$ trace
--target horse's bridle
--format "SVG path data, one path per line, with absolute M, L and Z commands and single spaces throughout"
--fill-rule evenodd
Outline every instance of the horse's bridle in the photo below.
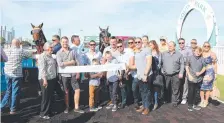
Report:
M 38 29 L 38 30 L 39 31 L 34 33 L 39 33 L 39 39 L 38 40 L 34 40 L 32 41 L 36 44 L 37 50 L 38 55 L 39 54 L 43 52 L 43 46 L 41 46 L 42 42 L 40 41 L 44 40 L 41 38 L 43 37 L 42 34 L 42 29 Z M 34 34 L 33 31 L 38 31 L 36 30 L 32 30 L 31 33 L 32 36 Z

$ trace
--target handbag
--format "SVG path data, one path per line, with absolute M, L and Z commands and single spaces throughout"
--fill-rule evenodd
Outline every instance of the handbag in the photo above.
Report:
M 154 74 L 153 77 L 154 75 L 153 84 L 153 85 L 162 86 L 163 86 L 163 76 L 160 74 Z

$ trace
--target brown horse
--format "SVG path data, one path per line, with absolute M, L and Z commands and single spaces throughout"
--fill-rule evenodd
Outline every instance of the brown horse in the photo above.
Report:
M 43 23 L 38 26 L 35 26 L 31 23 L 32 28 L 31 35 L 33 35 L 33 42 L 35 42 L 37 51 L 37 54 L 41 54 L 43 51 L 43 46 L 46 41 L 47 43 L 47 41 L 42 30 L 43 24 Z
M 36 44 L 37 54 L 41 54 L 44 50 L 43 51 L 43 47 L 45 43 L 46 41 L 47 43 L 47 41 L 42 30 L 43 24 L 43 23 L 38 26 L 35 26 L 31 23 L 32 28 L 31 35 L 33 35 L 33 42 Z M 38 90 L 39 88 L 38 93 L 39 97 L 41 94 L 40 88 L 41 90 L 41 86 L 42 85 L 38 84 Z M 29 76 L 29 71 L 27 71 L 26 75 Z M 36 65 L 38 64 L 38 60 L 36 60 Z

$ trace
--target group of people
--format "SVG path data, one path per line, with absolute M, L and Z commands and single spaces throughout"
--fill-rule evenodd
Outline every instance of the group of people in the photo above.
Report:
M 179 48 L 174 41 L 168 42 L 167 37 L 161 36 L 159 45 L 155 40 L 149 41 L 148 36 L 128 38 L 127 43 L 127 48 L 124 41 L 113 36 L 107 39 L 108 47 L 106 47 L 102 53 L 96 49 L 96 43 L 93 39 L 89 43 L 89 52 L 83 53 L 81 48 L 79 48 L 80 40 L 78 35 L 73 35 L 71 38 L 72 45 L 70 47 L 68 37 L 64 36 L 60 38 L 57 34 L 52 37 L 52 43 L 46 42 L 43 47 L 44 51 L 38 58 L 39 80 L 42 94 L 41 109 L 40 117 L 46 119 L 50 119 L 51 109 L 52 103 L 55 93 L 64 99 L 65 108 L 64 113 L 68 113 L 70 108 L 71 93 L 69 93 L 71 89 L 74 91 L 74 112 L 81 113 L 85 112 L 79 108 L 80 90 L 80 83 L 81 75 L 84 75 L 89 81 L 89 111 L 97 111 L 101 109 L 99 95 L 102 88 L 106 88 L 109 98 L 106 109 L 114 111 L 124 108 L 133 102 L 136 111 L 145 115 L 149 114 L 150 110 L 156 110 L 158 106 L 167 103 L 171 103 L 176 108 L 180 103 L 185 105 L 188 101 L 188 111 L 198 110 L 208 105 L 208 100 L 212 92 L 213 86 L 217 73 L 217 59 L 215 54 L 211 50 L 211 46 L 209 42 L 205 42 L 202 47 L 198 46 L 196 39 L 192 39 L 190 47 L 185 46 L 185 39 L 181 38 L 178 40 Z M 15 114 L 18 109 L 19 103 L 20 86 L 22 79 L 22 59 L 27 58 L 33 55 L 19 48 L 19 39 L 13 39 L 11 49 L 5 50 L 6 57 L 5 70 L 7 84 L 7 90 L 1 104 L 1 109 L 7 105 L 9 99 L 11 99 L 10 110 L 10 114 Z M 90 65 L 118 64 L 125 63 L 127 69 L 123 70 L 98 72 L 80 73 L 68 73 L 58 74 L 57 67 L 77 66 Z M 196 94 L 200 91 L 201 102 L 197 105 Z M 55 54 L 56 58 L 51 55 Z

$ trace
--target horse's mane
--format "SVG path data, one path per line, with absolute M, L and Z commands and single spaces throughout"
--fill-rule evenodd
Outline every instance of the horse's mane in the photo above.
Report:
M 46 38 L 42 29 L 41 30 L 41 36 L 43 39 L 42 38 L 44 44 L 45 43 L 47 42 Z

